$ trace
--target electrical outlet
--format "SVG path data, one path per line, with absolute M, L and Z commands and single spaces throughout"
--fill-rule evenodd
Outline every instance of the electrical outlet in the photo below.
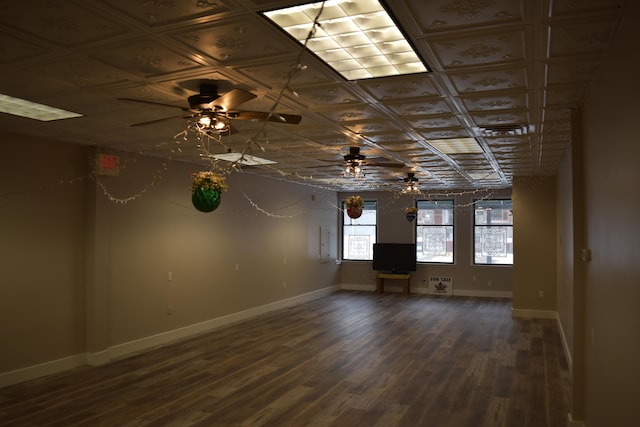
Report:
M 284 289 L 285 288 L 287 287 L 287 282 L 285 281 L 284 280 L 282 285 Z
M 539 298 L 543 298 L 544 296 L 544 292 L 543 290 L 539 290 Z
M 492 286 L 492 282 L 490 279 L 487 284 L 489 285 L 487 286 Z
M 173 280 L 173 276 L 172 272 L 168 272 L 168 281 L 172 281 Z
M 172 305 L 168 305 L 166 309 L 166 312 L 167 316 L 171 316 L 173 313 L 173 309 Z
M 235 265 L 235 270 L 236 272 L 239 271 L 240 266 L 237 262 Z

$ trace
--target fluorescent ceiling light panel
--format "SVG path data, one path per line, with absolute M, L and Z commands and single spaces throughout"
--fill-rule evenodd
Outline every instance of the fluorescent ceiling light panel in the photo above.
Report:
M 315 30 L 315 35 L 307 41 L 310 32 L 314 27 L 314 20 L 320 11 L 323 1 L 266 12 L 265 16 L 290 35 L 308 48 L 348 80 L 353 80 L 425 72 L 427 68 L 378 0 L 327 0 L 317 21 L 319 25 Z
M 77 117 L 81 117 L 83 115 L 49 106 L 2 94 L 0 94 L 0 112 L 33 119 L 43 121 L 51 121 Z
M 466 138 L 456 138 L 442 139 L 428 140 L 429 144 L 439 151 L 444 154 L 465 154 L 482 153 L 484 152 L 481 146 L 477 142 L 474 138 L 468 137 Z
M 220 154 L 214 154 L 210 156 L 213 158 L 219 160 L 223 160 L 231 162 L 235 162 L 242 165 L 251 166 L 271 164 L 277 163 L 274 161 L 261 158 L 247 154 L 237 153 L 222 153 Z

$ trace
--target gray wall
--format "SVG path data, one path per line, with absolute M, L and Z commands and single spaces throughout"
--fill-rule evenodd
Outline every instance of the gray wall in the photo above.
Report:
M 640 323 L 640 251 L 638 247 L 640 228 L 638 221 L 640 185 L 640 169 L 637 162 L 640 155 L 636 124 L 640 109 L 636 101 L 640 95 L 640 59 L 631 53 L 640 50 L 640 2 L 627 2 L 622 21 L 581 111 L 574 113 L 572 149 L 564 159 L 558 181 L 558 313 L 572 359 L 572 416 L 589 427 L 640 425 L 640 416 L 637 410 L 640 393 L 640 344 L 637 328 Z M 584 249 L 591 250 L 591 259 L 584 261 L 582 255 Z
M 592 259 L 586 266 L 586 322 L 584 330 L 586 337 L 586 390 L 585 397 L 586 419 L 588 427 L 640 425 L 638 407 L 640 392 L 640 340 L 637 328 L 640 324 L 640 228 L 638 220 L 640 209 L 640 169 L 637 162 L 640 157 L 637 120 L 640 115 L 640 107 L 637 101 L 640 97 L 640 60 L 635 53 L 640 52 L 640 2 L 627 2 L 622 22 L 584 107 L 583 127 L 586 229 L 586 245 L 592 252 Z
M 556 183 L 555 177 L 516 177 L 513 184 L 514 228 L 513 312 L 520 315 L 532 315 L 536 317 L 554 317 L 556 306 L 556 203 L 555 193 Z
M 337 246 L 336 193 L 238 173 L 228 179 L 230 190 L 223 194 L 221 206 L 211 214 L 197 211 L 190 202 L 191 173 L 199 170 L 198 166 L 146 157 L 121 155 L 125 166 L 119 176 L 100 179 L 111 196 L 118 198 L 140 195 L 127 203 L 112 202 L 92 179 L 73 179 L 89 176 L 89 153 L 81 147 L 50 141 L 37 141 L 11 135 L 0 135 L 6 155 L 2 157 L 0 197 L 2 243 L 0 257 L 3 275 L 0 298 L 6 308 L 0 311 L 0 375 L 6 383 L 23 378 L 15 372 L 45 363 L 32 373 L 45 373 L 86 362 L 97 363 L 217 325 L 216 320 L 231 320 L 255 314 L 333 289 L 337 285 L 338 271 L 335 248 L 331 250 L 329 262 L 320 262 L 320 227 L 326 227 L 330 245 Z

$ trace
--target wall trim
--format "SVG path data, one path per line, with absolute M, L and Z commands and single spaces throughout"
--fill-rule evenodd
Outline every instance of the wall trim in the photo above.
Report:
M 376 286 L 375 284 L 371 285 L 363 284 L 343 284 L 338 287 L 343 290 L 364 291 L 370 291 L 375 292 L 376 290 Z
M 522 309 L 517 309 L 513 308 L 512 311 L 512 317 L 525 318 L 531 318 L 548 319 L 555 320 L 557 317 L 557 312 L 549 310 L 544 310 Z
M 572 357 L 566 336 L 564 330 L 562 323 L 560 319 L 559 313 L 556 312 L 556 319 L 562 342 L 563 348 L 568 365 L 569 371 L 572 375 L 573 371 L 572 362 Z
M 6 372 L 0 374 L 0 388 L 23 382 L 58 373 L 85 365 L 85 358 L 83 354 L 71 356 L 15 370 Z
M 453 291 L 453 295 L 456 296 L 482 297 L 493 298 L 503 298 L 512 299 L 514 294 L 510 291 L 504 291 L 482 290 L 476 290 L 456 289 L 454 286 Z
M 459 289 L 453 288 L 453 296 L 479 297 L 492 298 L 501 298 L 512 299 L 513 295 L 511 291 L 493 291 L 479 290 Z M 366 291 L 376 292 L 376 285 L 358 284 L 343 284 L 339 287 L 343 290 Z M 432 295 L 428 288 L 423 286 L 419 286 L 417 287 L 410 287 L 410 293 L 415 294 Z M 402 292 L 404 287 L 397 285 L 385 285 L 385 292 Z
M 210 320 L 154 335 L 125 343 L 115 345 L 103 351 L 92 353 L 84 353 L 19 369 L 14 371 L 0 373 L 0 388 L 58 373 L 85 365 L 95 366 L 102 365 L 114 360 L 156 348 L 228 325 L 253 318 L 272 311 L 289 307 L 304 303 L 327 296 L 340 288 L 337 286 L 332 286 L 307 293 Z

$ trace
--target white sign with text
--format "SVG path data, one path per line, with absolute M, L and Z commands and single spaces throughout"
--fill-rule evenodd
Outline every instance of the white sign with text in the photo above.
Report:
M 429 276 L 429 290 L 431 294 L 438 295 L 453 295 L 453 280 L 451 277 L 435 276 Z

